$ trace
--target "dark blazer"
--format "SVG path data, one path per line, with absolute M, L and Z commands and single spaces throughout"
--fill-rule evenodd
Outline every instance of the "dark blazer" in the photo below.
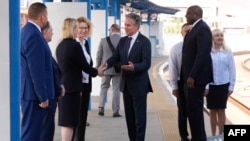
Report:
M 63 39 L 59 44 L 56 50 L 56 55 L 58 64 L 62 73 L 62 82 L 64 85 L 66 91 L 64 92 L 68 93 L 77 92 L 81 92 L 82 90 L 82 71 L 84 71 L 92 76 L 96 76 L 98 73 L 97 69 L 91 67 L 87 62 L 85 57 L 84 56 L 82 48 L 79 42 L 78 43 L 75 39 L 71 39 L 70 38 L 66 39 Z
M 88 63 L 83 65 L 88 65 L 83 67 L 85 68 L 93 68 L 93 63 L 92 59 L 89 45 L 87 39 L 85 42 L 84 48 L 85 46 L 86 50 L 90 57 L 90 63 Z M 87 93 L 90 93 L 92 90 L 92 77 L 94 77 L 98 75 L 95 73 L 90 73 L 86 72 L 89 74 L 89 83 L 84 86 L 88 88 L 87 89 L 85 87 L 85 90 L 87 90 Z M 86 58 L 85 60 L 87 61 Z
M 45 109 L 41 108 L 38 104 L 47 100 L 53 101 L 55 96 L 54 91 L 53 68 L 52 57 L 50 49 L 42 34 L 38 28 L 32 23 L 28 22 L 21 30 L 21 97 L 20 95 L 21 101 L 22 116 L 21 135 L 21 140 L 23 141 L 40 140 L 44 129 L 43 123 L 45 119 L 46 114 L 48 113 Z
M 121 62 L 121 66 L 127 64 L 129 60 L 130 61 L 134 63 L 134 71 L 126 71 L 122 70 L 121 75 L 120 88 L 121 92 L 124 92 L 125 82 L 127 86 L 127 88 L 132 92 L 130 93 L 142 94 L 146 94 L 153 91 L 152 88 L 149 77 L 148 72 L 149 69 L 151 65 L 151 44 L 149 40 L 145 36 L 140 33 L 139 34 L 130 52 L 127 61 L 125 48 L 124 46 L 128 36 L 122 37 L 119 42 L 116 50 L 113 56 L 107 60 L 108 68 L 119 62 Z
M 29 22 L 27 22 L 27 24 L 22 28 L 21 35 L 21 99 L 26 100 L 33 100 L 43 102 L 47 100 L 48 99 L 54 99 L 54 87 L 53 72 L 53 68 L 52 57 L 50 49 L 47 43 L 41 33 L 35 25 Z
M 182 54 L 182 76 L 185 84 L 186 82 L 188 77 L 192 77 L 195 81 L 195 85 L 205 85 L 208 83 L 213 81 L 212 68 L 212 60 L 210 54 L 210 53 L 212 46 L 212 35 L 210 29 L 204 21 L 200 20 L 191 30 L 185 37 L 184 40 Z

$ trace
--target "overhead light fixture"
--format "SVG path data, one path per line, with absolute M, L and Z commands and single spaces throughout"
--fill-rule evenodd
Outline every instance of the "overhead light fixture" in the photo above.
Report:
M 131 0 L 126 0 L 126 6 L 129 7 L 131 6 Z

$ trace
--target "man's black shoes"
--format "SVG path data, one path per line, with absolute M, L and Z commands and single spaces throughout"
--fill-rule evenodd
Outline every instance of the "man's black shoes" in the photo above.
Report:
M 103 116 L 104 116 L 104 108 L 103 107 L 99 107 L 99 110 L 98 115 Z
M 114 113 L 113 116 L 114 117 L 120 117 L 122 116 L 118 113 Z
M 88 122 L 86 122 L 86 126 L 90 126 L 90 123 Z
M 103 107 L 99 107 L 99 110 L 98 115 L 103 116 L 104 116 L 104 108 Z M 113 115 L 113 117 L 120 117 L 122 116 L 118 113 L 120 112 L 115 112 Z

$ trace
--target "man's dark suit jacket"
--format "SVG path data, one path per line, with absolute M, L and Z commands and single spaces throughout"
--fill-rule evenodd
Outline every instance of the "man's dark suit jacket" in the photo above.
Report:
M 191 30 L 185 37 L 183 45 L 182 56 L 182 75 L 184 83 L 186 83 L 188 77 L 192 77 L 195 81 L 195 86 L 204 85 L 208 84 L 208 83 L 213 81 L 212 66 L 212 62 L 211 58 L 210 53 L 212 46 L 212 37 L 210 29 L 204 21 L 200 20 Z
M 149 40 L 143 35 L 139 33 L 139 34 L 129 54 L 128 58 L 127 60 L 125 46 L 128 36 L 126 36 L 120 39 L 119 43 L 116 50 L 114 54 L 111 58 L 109 58 L 107 62 L 108 66 L 108 68 L 112 66 L 118 62 L 121 62 L 121 65 L 124 65 L 128 63 L 128 61 L 129 61 L 133 62 L 134 66 L 134 71 L 126 71 L 122 70 L 120 85 L 120 88 L 121 92 L 124 92 L 125 85 L 125 81 L 127 86 L 127 87 L 131 93 L 142 94 L 146 94 L 153 91 L 152 88 L 149 78 L 148 71 L 151 65 L 151 44 Z
M 83 88 L 82 87 L 82 71 L 84 71 L 92 76 L 96 76 L 98 73 L 97 69 L 90 67 L 89 65 L 84 56 L 82 48 L 79 42 L 78 42 L 74 39 L 63 39 L 58 46 L 56 50 L 56 55 L 58 64 L 62 73 L 62 82 L 64 85 L 67 94 L 68 93 L 77 92 L 81 92 Z M 88 66 L 89 66 L 89 67 L 85 67 Z

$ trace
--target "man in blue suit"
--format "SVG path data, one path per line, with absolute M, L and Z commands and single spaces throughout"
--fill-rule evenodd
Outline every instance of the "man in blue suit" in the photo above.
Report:
M 206 84 L 207 84 L 213 81 L 212 68 L 212 62 L 210 54 L 211 49 L 212 45 L 212 36 L 211 31 L 207 24 L 202 20 L 202 7 L 195 5 L 191 6 L 187 9 L 186 15 L 187 23 L 192 25 L 192 27 L 187 34 L 184 39 L 182 54 L 181 79 L 182 84 L 186 100 L 186 103 L 192 138 L 191 141 L 206 141 L 206 135 L 204 126 L 203 105 L 204 104 L 203 97 L 204 92 Z
M 28 12 L 28 16 L 29 20 L 26 24 L 21 31 L 21 97 L 20 95 L 21 101 L 22 120 L 21 127 L 21 141 L 39 141 L 40 139 L 43 128 L 43 121 L 46 114 L 46 109 L 49 104 L 49 100 L 54 99 L 54 91 L 53 68 L 52 57 L 50 49 L 41 32 L 41 28 L 47 23 L 47 10 L 46 6 L 42 3 L 37 2 L 29 6 Z
M 53 72 L 55 96 L 54 99 L 49 101 L 49 105 L 46 109 L 46 114 L 44 119 L 44 123 L 43 130 L 42 132 L 40 141 L 52 141 L 54 140 L 55 122 L 55 116 L 58 98 L 62 98 L 64 96 L 65 90 L 65 89 L 61 81 L 61 71 L 57 63 L 53 57 Z M 41 31 L 46 41 L 49 42 L 52 40 L 53 30 L 51 25 L 49 21 L 48 21 L 45 26 L 44 25 L 41 29 Z
M 121 73 L 120 87 L 120 91 L 123 92 L 123 96 L 126 120 L 129 138 L 130 138 L 130 141 L 144 141 L 145 139 L 146 124 L 147 106 L 147 92 L 153 92 L 148 73 L 151 65 L 151 44 L 148 38 L 141 34 L 139 31 L 141 20 L 140 16 L 132 13 L 126 15 L 125 22 L 125 31 L 128 36 L 121 38 L 119 42 L 116 50 L 113 56 L 107 60 L 106 68 L 110 68 L 115 64 L 119 62 L 121 63 L 122 72 Z M 104 67 L 104 64 L 101 66 Z

